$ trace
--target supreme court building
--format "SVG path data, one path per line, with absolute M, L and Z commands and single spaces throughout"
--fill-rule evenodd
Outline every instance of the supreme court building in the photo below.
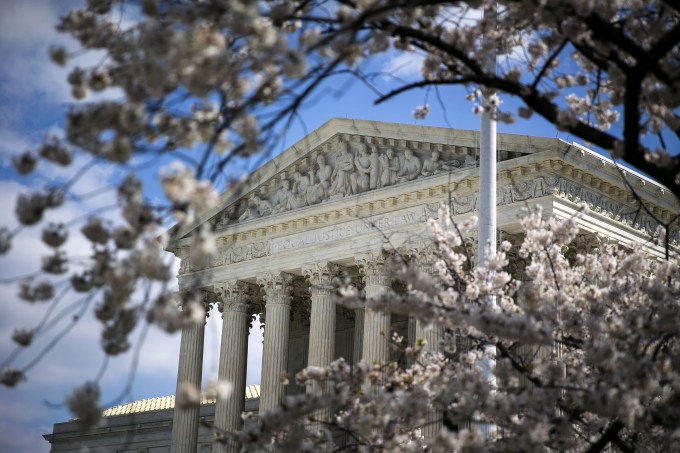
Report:
M 242 411 L 267 411 L 288 395 L 305 391 L 294 384 L 283 385 L 282 373 L 292 376 L 307 365 L 325 366 L 340 356 L 353 363 L 361 359 L 371 362 L 391 360 L 385 332 L 395 331 L 409 339 L 424 338 L 435 349 L 437 333 L 399 316 L 362 309 L 350 310 L 336 304 L 331 295 L 335 276 L 350 278 L 369 298 L 403 284 L 390 278 L 385 265 L 390 253 L 396 250 L 431 267 L 432 240 L 426 221 L 437 216 L 442 203 L 448 204 L 455 220 L 463 220 L 478 210 L 479 132 L 334 118 L 255 171 L 249 179 L 223 194 L 217 207 L 203 214 L 195 226 L 180 231 L 171 249 L 181 260 L 179 289 L 201 287 L 207 307 L 221 310 L 223 322 L 218 378 L 235 384 L 230 399 L 173 413 L 174 397 L 165 397 L 131 403 L 106 410 L 102 426 L 83 435 L 72 421 L 55 425 L 53 433 L 45 436 L 54 451 L 76 451 L 85 446 L 91 451 L 157 452 L 230 451 L 233 447 L 214 444 L 212 425 L 229 432 L 240 428 Z M 588 251 L 607 243 L 630 245 L 633 241 L 648 243 L 658 224 L 639 208 L 624 178 L 657 218 L 668 219 L 679 209 L 672 196 L 659 184 L 633 171 L 617 169 L 611 160 L 580 145 L 553 139 L 498 133 L 497 210 L 498 238 L 516 243 L 521 240 L 518 217 L 523 206 L 542 205 L 544 215 L 562 219 L 574 215 L 584 203 L 591 209 L 581 221 L 576 247 Z M 201 385 L 204 325 L 183 329 L 178 371 L 178 386 L 186 382 Z M 246 386 L 247 337 L 254 315 L 265 325 L 261 385 Z M 209 221 L 218 239 L 218 252 L 208 264 L 192 261 L 191 232 Z M 662 251 L 649 245 L 649 253 L 662 258 Z M 677 245 L 677 231 L 670 239 Z

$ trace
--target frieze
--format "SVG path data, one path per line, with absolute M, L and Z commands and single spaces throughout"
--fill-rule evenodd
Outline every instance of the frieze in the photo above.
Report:
M 270 241 L 261 241 L 242 245 L 236 245 L 226 248 L 224 255 L 225 259 L 225 264 L 231 264 L 271 255 L 271 250 Z
M 539 177 L 532 180 L 511 183 L 502 186 L 497 189 L 497 205 L 500 206 L 528 200 L 533 198 L 537 198 L 554 193 L 553 189 L 554 185 L 550 183 L 550 177 Z M 454 215 L 464 214 L 478 210 L 478 193 L 471 193 L 459 195 L 454 193 L 450 196 L 451 201 L 450 205 L 451 211 Z M 553 178 L 555 183 L 558 180 Z
M 270 249 L 272 255 L 301 247 L 335 241 L 378 230 L 384 231 L 403 226 L 426 222 L 429 211 L 425 205 L 359 220 L 347 222 L 339 225 L 321 228 L 308 232 L 280 238 L 272 239 Z
M 503 185 L 497 189 L 497 205 L 501 206 L 549 195 L 555 195 L 573 202 L 587 205 L 591 211 L 604 215 L 614 220 L 650 235 L 654 235 L 659 222 L 638 208 L 625 205 L 568 179 L 550 175 L 529 180 Z M 478 193 L 451 195 L 450 211 L 455 215 L 473 212 L 478 209 Z M 674 245 L 680 241 L 680 231 L 675 230 L 669 235 Z
M 641 208 L 625 205 L 610 198 L 596 193 L 581 185 L 572 181 L 562 178 L 554 178 L 553 191 L 554 194 L 574 202 L 587 205 L 590 210 L 610 218 L 621 223 L 651 236 L 655 234 L 657 228 L 660 224 L 658 220 L 643 212 Z M 680 233 L 677 229 L 670 232 L 669 237 L 675 247 L 680 239 Z
M 181 259 L 179 273 L 181 275 L 190 272 L 246 261 L 271 255 L 271 240 L 243 244 L 227 246 L 220 245 L 216 254 L 210 257 L 209 261 L 209 265 L 202 266 L 192 262 L 190 254 L 185 252 L 183 247 L 178 254 Z

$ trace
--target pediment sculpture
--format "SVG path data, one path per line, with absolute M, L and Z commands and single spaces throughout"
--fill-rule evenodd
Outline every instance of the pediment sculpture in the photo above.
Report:
M 251 220 L 362 193 L 443 173 L 477 165 L 475 156 L 461 154 L 445 153 L 438 149 L 415 150 L 408 147 L 385 146 L 372 143 L 352 142 L 340 139 L 325 147 L 325 151 L 313 153 L 283 173 L 257 189 L 243 199 L 234 209 L 226 211 L 220 222 L 223 225 Z

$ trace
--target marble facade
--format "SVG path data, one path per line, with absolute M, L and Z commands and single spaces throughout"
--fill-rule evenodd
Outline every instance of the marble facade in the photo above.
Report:
M 448 204 L 456 221 L 474 214 L 478 204 L 478 132 L 334 118 L 255 171 L 249 178 L 221 196 L 219 206 L 201 215 L 196 224 L 179 231 L 171 249 L 181 260 L 179 279 L 180 289 L 199 287 L 211 294 L 223 317 L 219 377 L 236 385 L 232 399 L 216 403 L 213 420 L 218 430 L 239 430 L 245 403 L 245 369 L 249 324 L 256 314 L 265 325 L 259 411 L 274 407 L 288 394 L 306 391 L 293 385 L 283 386 L 281 374 L 292 376 L 307 365 L 327 365 L 332 359 L 391 361 L 386 332 L 396 331 L 408 339 L 426 338 L 433 346 L 441 333 L 386 313 L 337 306 L 331 296 L 334 277 L 351 278 L 370 298 L 396 286 L 384 268 L 388 253 L 398 250 L 417 257 L 425 268 L 432 265 L 426 257 L 433 244 L 427 229 L 427 220 L 436 216 L 442 203 Z M 583 237 L 590 241 L 611 241 L 626 245 L 647 240 L 657 227 L 653 218 L 640 210 L 612 161 L 579 145 L 556 139 L 498 134 L 497 209 L 499 239 L 516 237 L 519 230 L 518 215 L 523 206 L 541 204 L 545 215 L 561 218 L 573 215 L 585 203 L 591 210 L 580 222 Z M 662 186 L 629 170 L 625 176 L 656 217 L 668 220 L 679 208 Z M 200 382 L 202 334 L 200 328 L 183 330 L 178 382 Z M 199 444 L 198 414 L 176 414 L 168 444 L 177 452 L 194 452 Z M 191 231 L 208 221 L 217 235 L 218 252 L 209 263 L 191 263 Z M 213 445 L 212 451 L 237 451 L 238 445 Z M 662 257 L 662 250 L 649 246 L 649 254 Z M 680 236 L 676 230 L 670 240 L 677 247 Z

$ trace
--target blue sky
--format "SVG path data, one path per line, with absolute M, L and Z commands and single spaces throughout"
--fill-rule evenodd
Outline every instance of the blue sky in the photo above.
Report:
M 73 43 L 53 30 L 58 16 L 80 2 L 39 0 L 30 1 L 4 0 L 0 6 L 0 121 L 0 225 L 16 225 L 13 215 L 15 195 L 51 180 L 66 178 L 70 173 L 40 166 L 36 175 L 27 180 L 17 177 L 11 169 L 10 156 L 35 146 L 45 133 L 59 133 L 63 127 L 62 116 L 70 100 L 65 70 L 50 63 L 46 53 L 49 45 L 58 43 L 73 47 Z M 67 420 L 70 416 L 61 403 L 73 387 L 97 376 L 103 359 L 99 346 L 99 325 L 89 314 L 31 370 L 26 381 L 14 389 L 0 388 L 0 452 L 48 452 L 50 446 L 40 435 L 51 432 L 53 423 Z M 460 88 L 445 88 L 439 93 L 446 112 L 440 105 L 434 92 L 419 91 L 407 94 L 378 106 L 373 106 L 374 93 L 359 82 L 337 79 L 326 84 L 300 112 L 302 122 L 295 122 L 287 132 L 285 141 L 270 152 L 278 153 L 333 117 L 342 117 L 477 130 L 480 119 L 472 114 L 472 104 L 465 100 L 466 91 Z M 120 402 L 174 393 L 180 335 L 171 336 L 152 328 L 140 355 L 140 365 L 131 391 Z M 28 304 L 15 297 L 15 286 L 0 286 L 3 292 L 3 314 L 0 318 L 0 362 L 15 348 L 10 338 L 14 329 L 35 326 L 45 310 L 45 306 Z M 5 278 L 26 274 L 39 267 L 40 257 L 45 251 L 39 240 L 39 227 L 26 229 L 8 256 L 0 258 L 0 277 Z M 130 375 L 132 351 L 110 361 L 101 383 L 103 390 L 102 403 L 111 402 L 122 392 Z M 402 56 L 397 58 L 382 57 L 370 63 L 369 70 L 380 70 L 407 80 L 417 75 L 420 63 L 416 57 Z M 205 378 L 217 374 L 220 326 L 219 313 L 213 312 L 206 329 Z M 510 126 L 499 124 L 499 132 L 557 137 L 570 141 L 570 137 L 538 118 Z M 62 221 L 83 216 L 90 210 L 114 201 L 110 193 L 78 202 L 68 202 L 63 212 L 49 214 L 48 220 Z M 116 180 L 120 174 L 107 167 L 96 167 L 78 182 L 75 191 L 88 192 Z M 255 327 L 251 335 L 248 383 L 259 383 L 260 331 Z M 22 366 L 30 362 L 38 351 L 50 344 L 51 335 L 40 337 L 30 353 L 20 355 L 15 366 Z M 86 241 L 76 233 L 68 242 L 68 247 L 86 257 L 90 252 Z M 425 121 L 414 122 L 411 111 L 427 100 L 433 111 Z M 84 55 L 75 63 L 85 66 L 98 60 L 98 55 Z M 390 86 L 390 77 L 379 77 L 375 82 L 384 90 Z M 151 168 L 145 175 L 151 179 L 158 168 Z

